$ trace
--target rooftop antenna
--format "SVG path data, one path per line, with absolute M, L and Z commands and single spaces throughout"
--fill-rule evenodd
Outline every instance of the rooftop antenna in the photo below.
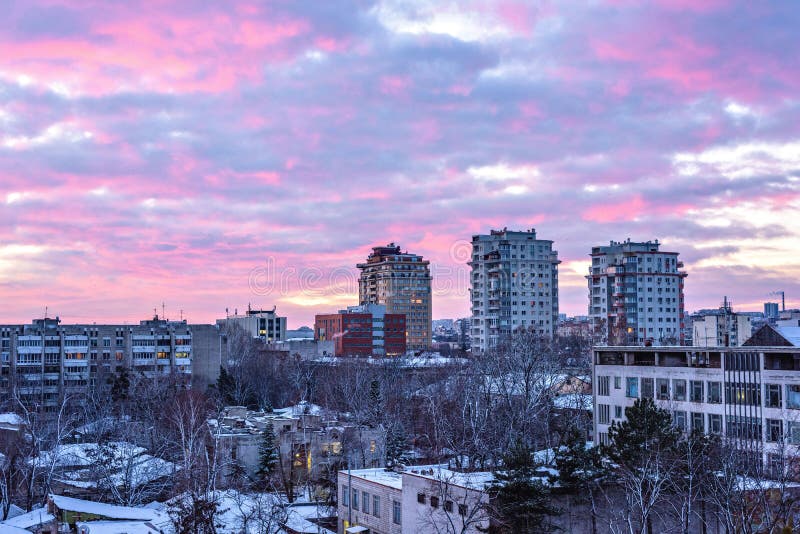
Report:
M 48 313 L 48 306 L 46 306 L 45 309 L 44 318 L 47 319 Z
M 183 321 L 183 311 L 181 308 L 180 313 L 180 320 Z
M 165 304 L 163 300 L 162 302 L 162 319 L 166 320 L 165 311 Z

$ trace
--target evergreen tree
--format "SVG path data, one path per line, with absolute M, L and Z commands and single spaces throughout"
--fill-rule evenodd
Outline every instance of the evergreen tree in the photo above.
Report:
M 537 476 L 532 448 L 518 441 L 503 457 L 503 469 L 494 473 L 495 481 L 489 489 L 492 506 L 490 512 L 493 524 L 497 526 L 497 532 L 504 534 L 527 534 L 540 533 L 552 528 L 550 517 L 558 514 L 558 510 L 551 504 L 549 487 Z
M 609 431 L 610 446 L 604 448 L 604 451 L 611 461 L 619 465 L 634 468 L 644 466 L 654 453 L 675 451 L 681 437 L 681 431 L 673 425 L 670 413 L 666 410 L 658 407 L 651 398 L 636 399 L 632 406 L 625 409 L 626 418 L 623 422 L 614 421 Z
M 408 449 L 408 443 L 404 428 L 400 422 L 396 422 L 389 425 L 385 439 L 386 443 L 385 447 L 386 451 L 386 463 L 387 467 L 392 467 L 404 463 Z
M 279 461 L 277 442 L 272 425 L 267 424 L 262 435 L 262 441 L 259 447 L 259 468 L 257 473 L 266 480 L 272 476 Z
M 130 381 L 128 369 L 123 366 L 117 367 L 117 373 L 114 377 L 109 379 L 111 383 L 111 398 L 114 403 L 121 403 L 126 402 L 129 398 Z
M 614 466 L 613 472 L 618 483 L 626 495 L 626 501 L 629 505 L 624 512 L 626 516 L 625 521 L 629 524 L 638 524 L 641 532 L 653 533 L 652 516 L 654 512 L 669 496 L 669 490 L 673 485 L 676 478 L 681 476 L 679 459 L 682 431 L 674 426 L 669 412 L 657 406 L 651 398 L 635 399 L 634 405 L 625 409 L 626 420 L 619 422 L 615 421 L 609 429 L 609 445 L 602 449 Z
M 373 425 L 378 425 L 383 420 L 384 408 L 384 401 L 379 380 L 372 380 L 370 383 L 370 387 L 368 395 L 369 403 L 369 416 L 370 420 L 369 423 Z
M 233 394 L 235 390 L 235 381 L 234 377 L 230 375 L 224 366 L 220 366 L 220 371 L 216 386 L 223 403 L 227 405 L 234 404 L 233 399 Z
M 553 492 L 568 497 L 571 504 L 589 503 L 590 507 L 593 533 L 597 531 L 595 506 L 595 491 L 604 475 L 604 467 L 599 447 L 588 447 L 584 433 L 580 428 L 570 427 L 566 432 L 562 446 L 557 449 L 554 458 L 554 465 L 557 473 L 550 476 L 550 481 L 554 484 Z M 572 524 L 571 505 L 568 511 L 569 515 L 569 524 Z

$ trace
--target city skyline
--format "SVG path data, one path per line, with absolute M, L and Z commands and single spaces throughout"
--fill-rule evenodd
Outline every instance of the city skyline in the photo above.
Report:
M 195 5 L 189 2 L 69 6 L 44 2 L 11 3 L 1 24 L 0 42 L 6 52 L 0 60 L 0 300 L 0 322 L 28 322 L 48 310 L 68 323 L 138 321 L 165 304 L 168 317 L 210 323 L 230 310 L 276 306 L 292 328 L 313 324 L 314 315 L 358 304 L 357 265 L 375 247 L 392 242 L 431 261 L 434 318 L 469 316 L 468 266 L 471 236 L 495 229 L 534 229 L 559 252 L 559 311 L 585 316 L 590 248 L 614 241 L 658 239 L 667 250 L 679 252 L 686 269 L 686 311 L 718 307 L 726 294 L 736 310 L 758 311 L 774 290 L 785 290 L 788 308 L 800 305 L 797 211 L 800 207 L 800 63 L 794 36 L 800 13 L 790 2 L 743 3 L 721 2 L 656 2 L 647 7 L 619 1 L 567 7 L 548 2 L 534 8 L 521 3 L 342 2 L 323 5 Z

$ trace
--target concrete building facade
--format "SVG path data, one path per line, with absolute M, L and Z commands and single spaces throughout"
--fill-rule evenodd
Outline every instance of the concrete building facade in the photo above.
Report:
M 532 330 L 544 336 L 552 337 L 558 322 L 558 254 L 553 249 L 553 241 L 538 239 L 534 229 L 523 231 L 504 230 L 493 230 L 487 235 L 476 235 L 472 236 L 471 277 L 471 308 L 472 314 L 471 341 L 472 351 L 484 352 L 497 345 L 500 340 L 518 329 Z
M 781 329 L 766 325 L 740 347 L 595 347 L 593 355 L 593 393 L 595 441 L 602 444 L 608 443 L 608 431 L 613 421 L 623 421 L 626 407 L 632 406 L 636 399 L 649 398 L 671 413 L 675 424 L 685 430 L 722 435 L 739 440 L 762 453 L 766 467 L 779 466 L 777 455 L 781 450 L 797 455 L 800 442 L 800 329 Z
M 251 309 L 248 305 L 248 309 L 244 315 L 236 314 L 217 320 L 217 325 L 238 325 L 251 335 L 252 337 L 261 339 L 266 343 L 272 343 L 286 340 L 286 317 L 277 316 L 276 307 L 271 310 L 257 310 Z
M 0 402 L 7 402 L 16 397 L 26 406 L 47 411 L 56 409 L 67 394 L 81 392 L 100 384 L 123 367 L 142 376 L 155 379 L 169 376 L 191 386 L 193 351 L 193 336 L 191 327 L 184 321 L 167 321 L 156 317 L 135 325 L 62 324 L 59 318 L 36 319 L 26 325 L 0 325 Z
M 451 470 L 439 465 L 426 466 L 412 466 L 396 470 L 374 469 L 338 471 L 338 500 L 339 534 L 367 532 L 371 534 L 423 534 L 433 532 L 456 532 L 464 534 L 475 534 L 485 531 L 489 525 L 487 488 L 494 478 L 490 472 L 465 473 Z
M 432 345 L 432 295 L 429 262 L 418 255 L 400 251 L 400 247 L 391 243 L 386 246 L 374 247 L 365 263 L 360 263 L 356 266 L 361 271 L 359 281 L 359 299 L 361 305 L 381 304 L 386 306 L 386 313 L 405 315 L 407 348 L 411 350 L 426 350 Z
M 751 316 L 733 312 L 727 297 L 722 306 L 717 310 L 695 314 L 691 316 L 692 328 L 692 346 L 701 347 L 733 347 L 740 346 L 751 337 Z
M 590 269 L 587 277 L 589 294 L 588 314 L 592 318 L 594 329 L 602 341 L 610 344 L 625 345 L 651 344 L 672 345 L 683 344 L 684 335 L 684 280 L 687 274 L 678 258 L 679 253 L 661 251 L 659 241 L 635 242 L 629 240 L 622 242 L 610 242 L 609 246 L 592 247 Z

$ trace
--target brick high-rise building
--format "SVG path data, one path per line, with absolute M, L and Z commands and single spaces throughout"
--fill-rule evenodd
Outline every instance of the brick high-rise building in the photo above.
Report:
M 374 247 L 366 262 L 356 265 L 360 269 L 359 292 L 360 304 L 382 304 L 386 306 L 386 312 L 390 314 L 402 314 L 406 316 L 407 348 L 413 350 L 425 350 L 431 346 L 432 337 L 431 278 L 428 261 L 418 255 L 400 251 L 400 247 L 391 243 L 386 246 Z
M 660 251 L 658 241 L 634 242 L 628 240 L 624 242 L 611 242 L 609 246 L 592 247 L 590 272 L 588 276 L 589 302 L 588 311 L 599 336 L 610 344 L 631 345 L 643 344 L 652 342 L 660 344 L 684 344 L 684 279 L 687 275 L 678 259 L 679 253 Z
M 544 336 L 552 337 L 558 321 L 558 257 L 552 246 L 554 241 L 538 239 L 534 229 L 523 231 L 492 230 L 489 235 L 473 235 L 472 240 L 471 281 L 472 327 L 471 335 L 473 351 L 482 352 L 497 345 L 500 340 L 518 329 L 528 330 Z

